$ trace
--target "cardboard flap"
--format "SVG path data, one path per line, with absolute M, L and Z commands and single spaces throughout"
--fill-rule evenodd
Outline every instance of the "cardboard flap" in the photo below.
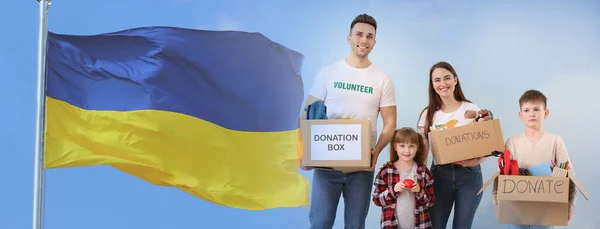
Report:
M 583 195 L 586 200 L 590 200 L 588 198 L 587 192 L 583 185 L 579 182 L 575 175 L 570 171 L 569 170 L 568 175 L 569 179 L 574 183 L 577 189 L 579 189 L 580 193 Z
M 477 194 L 478 195 L 480 195 L 487 187 L 488 186 L 500 175 L 500 171 L 497 171 L 482 187 Z

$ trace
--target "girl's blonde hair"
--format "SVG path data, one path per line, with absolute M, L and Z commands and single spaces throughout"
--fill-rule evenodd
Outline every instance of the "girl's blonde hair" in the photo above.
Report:
M 419 164 L 424 165 L 426 164 L 427 154 L 426 149 L 424 144 L 424 140 L 423 136 L 410 127 L 402 127 L 404 128 L 397 129 L 392 136 L 390 144 L 390 162 L 394 162 L 400 159 L 399 158 L 395 146 L 396 143 L 411 143 L 417 145 L 418 149 L 413 160 Z

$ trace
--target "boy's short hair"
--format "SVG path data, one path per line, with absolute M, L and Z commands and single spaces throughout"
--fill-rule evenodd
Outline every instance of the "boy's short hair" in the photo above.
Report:
M 540 91 L 531 89 L 523 93 L 519 100 L 519 104 L 521 108 L 525 102 L 539 102 L 543 103 L 544 109 L 547 108 L 547 97 L 541 92 Z

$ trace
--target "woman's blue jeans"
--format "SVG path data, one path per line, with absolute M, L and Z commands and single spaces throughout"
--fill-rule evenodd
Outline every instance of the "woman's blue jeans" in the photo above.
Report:
M 430 169 L 434 177 L 434 189 L 435 203 L 430 212 L 432 220 L 433 229 L 443 229 L 447 228 L 460 229 L 471 229 L 474 217 L 480 203 L 482 196 L 477 194 L 483 184 L 483 180 L 480 165 L 472 167 L 464 167 L 460 165 L 452 164 L 444 165 L 432 165 Z M 448 219 L 454 206 L 454 217 L 452 226 L 447 226 Z

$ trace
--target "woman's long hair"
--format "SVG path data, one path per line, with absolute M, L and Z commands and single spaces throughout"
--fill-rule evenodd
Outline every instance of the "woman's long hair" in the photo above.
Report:
M 441 109 L 442 103 L 440 96 L 436 92 L 433 86 L 432 75 L 433 71 L 438 68 L 442 68 L 447 70 L 457 79 L 457 84 L 455 85 L 454 96 L 457 101 L 464 101 L 469 102 L 463 93 L 458 76 L 455 70 L 451 64 L 442 61 L 435 64 L 430 68 L 429 75 L 429 84 L 428 88 L 429 100 L 428 106 L 422 111 L 419 117 L 423 114 L 423 112 L 427 111 L 427 114 L 424 125 L 424 135 L 428 140 L 428 134 L 430 131 L 429 127 L 431 126 L 434 113 L 440 109 Z

